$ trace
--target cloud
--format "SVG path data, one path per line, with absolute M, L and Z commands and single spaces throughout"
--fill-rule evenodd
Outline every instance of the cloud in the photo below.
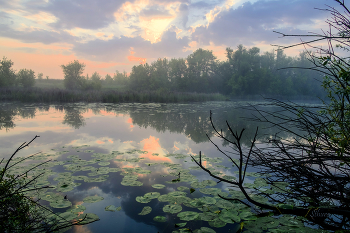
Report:
M 261 0 L 254 3 L 246 2 L 241 6 L 235 9 L 230 9 L 222 11 L 216 15 L 208 26 L 201 26 L 197 27 L 192 35 L 192 40 L 198 42 L 200 46 L 210 45 L 210 41 L 217 45 L 226 45 L 226 46 L 242 44 L 249 46 L 259 41 L 268 41 L 271 43 L 278 40 L 280 42 L 281 40 L 277 34 L 273 33 L 273 30 L 282 31 L 288 33 L 304 34 L 309 32 L 310 30 L 297 29 L 298 26 L 305 26 L 314 24 L 316 20 L 325 19 L 327 16 L 324 11 L 314 10 L 314 6 L 324 7 L 325 0 L 307 0 L 277 1 L 273 0 L 271 1 Z
M 115 21 L 113 14 L 119 9 L 126 0 L 106 0 L 102 1 L 90 0 L 52 0 L 45 6 L 40 8 L 43 10 L 49 12 L 55 16 L 59 20 L 51 25 L 57 28 L 61 28 L 70 29 L 76 27 L 87 29 L 95 29 L 102 28 L 107 26 L 111 23 Z
M 4 24 L 0 24 L 0 37 L 10 38 L 19 40 L 23 42 L 30 43 L 34 43 L 41 42 L 39 43 L 49 44 L 59 42 L 73 42 L 74 38 L 69 34 L 63 31 L 61 32 L 49 31 L 41 29 L 31 28 L 27 28 L 24 30 L 18 31 L 20 30 L 15 30 L 9 27 L 8 25 Z
M 199 2 L 192 3 L 190 4 L 190 8 L 192 8 L 205 9 L 205 10 L 214 8 L 217 4 L 212 2 L 211 3 L 207 1 L 197 1 Z
M 123 36 L 106 41 L 97 39 L 86 43 L 75 43 L 73 50 L 78 56 L 89 59 L 107 62 L 120 62 L 127 61 L 130 56 L 141 58 L 147 58 L 147 60 L 154 60 L 165 57 L 183 57 L 189 53 L 187 52 L 183 52 L 190 42 L 188 37 L 176 38 L 176 32 L 169 30 L 162 34 L 161 39 L 159 42 L 153 44 L 139 36 L 135 37 L 127 37 Z M 133 54 L 130 53 L 130 48 L 132 47 Z
M 173 17 L 169 12 L 169 11 L 163 8 L 161 8 L 157 6 L 153 6 L 146 9 L 143 9 L 140 13 L 140 17 L 147 20 L 162 18 L 166 18 Z

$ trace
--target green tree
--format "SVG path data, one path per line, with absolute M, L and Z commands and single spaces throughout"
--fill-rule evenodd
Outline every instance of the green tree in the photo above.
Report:
M 131 73 L 130 72 L 129 84 L 132 89 L 132 90 L 141 91 L 145 91 L 150 89 L 150 67 L 147 63 L 145 64 L 141 64 L 137 66 L 133 66 Z
M 170 60 L 169 65 L 169 78 L 171 82 L 172 86 L 172 88 L 178 91 L 185 91 L 187 87 L 188 77 L 187 73 L 187 69 L 186 60 L 182 58 L 176 59 L 174 58 Z
M 117 84 L 122 85 L 127 85 L 129 80 L 128 79 L 127 73 L 125 71 L 122 73 L 117 70 L 113 77 L 113 79 Z
M 96 72 L 94 72 L 90 78 L 88 74 L 87 74 L 85 78 L 83 76 L 82 80 L 82 84 L 81 89 L 88 90 L 100 90 L 102 87 L 102 83 L 101 76 Z
M 14 70 L 12 69 L 13 63 L 10 59 L 9 61 L 6 57 L 3 57 L 3 60 L 1 60 L 0 65 L 0 87 L 4 87 L 13 86 L 17 84 L 16 79 L 16 75 Z
M 101 80 L 101 76 L 96 72 L 95 71 L 91 77 L 91 81 L 93 88 L 93 89 L 98 90 L 100 90 L 102 86 Z
M 157 59 L 157 61 L 153 62 L 150 67 L 150 90 L 167 89 L 169 88 L 169 64 L 168 60 L 166 58 L 162 59 Z
M 66 65 L 61 65 L 62 70 L 63 68 L 64 78 L 64 86 L 68 89 L 79 89 L 83 88 L 83 76 L 82 76 L 85 66 L 85 64 L 81 63 L 80 64 L 78 60 L 75 60 Z
M 200 48 L 191 54 L 187 57 L 188 75 L 189 81 L 188 85 L 193 91 L 202 92 L 207 92 L 210 88 L 209 79 L 214 77 L 214 72 L 216 64 L 216 58 L 210 50 L 204 50 Z
M 105 79 L 106 80 L 104 80 L 106 84 L 111 85 L 113 82 L 114 81 L 112 77 L 110 76 L 112 75 L 106 74 Z
M 38 73 L 37 78 L 38 80 L 42 80 L 43 78 L 43 73 Z
M 21 69 L 17 74 L 18 82 L 24 87 L 33 87 L 35 83 L 35 72 L 33 70 Z

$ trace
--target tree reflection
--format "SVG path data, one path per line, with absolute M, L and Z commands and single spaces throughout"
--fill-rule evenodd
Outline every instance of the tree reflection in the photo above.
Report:
M 34 118 L 35 117 L 36 109 L 35 107 L 24 107 L 23 105 L 13 104 L 4 104 L 0 106 L 0 130 L 5 129 L 6 129 L 7 132 L 9 129 L 13 129 L 16 125 L 14 123 L 14 119 L 18 116 L 24 119 L 30 118 Z
M 83 116 L 82 115 L 85 111 L 85 109 L 76 107 L 66 106 L 68 107 L 63 107 L 63 108 L 65 112 L 64 119 L 61 123 L 66 124 L 76 129 L 78 129 L 83 126 L 85 125 L 85 120 Z
M 51 105 L 40 105 L 36 106 L 20 104 L 16 105 L 5 104 L 0 107 L 0 130 L 4 128 L 7 130 L 15 127 L 14 119 L 17 115 L 23 118 L 34 118 L 37 112 L 49 111 L 51 106 L 57 111 L 64 113 L 64 118 L 62 123 L 77 129 L 86 125 L 83 113 L 90 111 L 97 116 L 102 110 L 108 113 L 123 114 L 129 114 L 133 124 L 143 128 L 149 127 L 154 129 L 159 132 L 163 132 L 168 131 L 185 135 L 196 143 L 200 143 L 208 141 L 207 135 L 212 138 L 214 132 L 209 121 L 210 110 L 213 110 L 213 121 L 217 128 L 227 130 L 226 119 L 230 124 L 234 131 L 239 131 L 244 127 L 247 135 L 241 142 L 246 145 L 250 145 L 250 136 L 254 134 L 256 127 L 259 127 L 259 132 L 265 132 L 258 136 L 258 140 L 273 136 L 278 132 L 273 128 L 265 128 L 261 122 L 252 121 L 246 120 L 252 117 L 252 114 L 255 112 L 253 108 L 250 109 L 239 107 L 231 102 L 227 103 L 202 104 L 117 104 L 113 105 L 107 104 L 75 104 Z M 284 135 L 278 135 L 285 138 L 289 136 L 285 132 Z M 229 133 L 224 131 L 223 134 L 229 138 Z M 272 111 L 277 111 L 277 109 L 269 109 Z

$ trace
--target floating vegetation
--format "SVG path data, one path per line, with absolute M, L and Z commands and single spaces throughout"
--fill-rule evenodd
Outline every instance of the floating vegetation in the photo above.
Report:
M 82 205 L 75 205 L 69 210 L 74 213 L 82 212 L 86 210 L 86 207 Z
M 85 197 L 83 200 L 83 202 L 88 203 L 93 203 L 98 202 L 103 200 L 105 198 L 98 196 L 87 196 L 89 197 Z
M 197 212 L 189 211 L 185 211 L 180 213 L 176 216 L 180 218 L 180 220 L 184 221 L 188 221 L 195 220 L 199 215 L 199 213 Z
M 72 204 L 69 200 L 63 199 L 59 200 L 55 200 L 51 202 L 50 201 L 50 206 L 54 208 L 66 208 L 71 206 Z
M 112 211 L 110 212 L 120 211 L 121 209 L 121 207 L 115 207 L 114 205 L 110 205 L 106 207 L 105 206 L 105 211 Z
M 238 224 L 244 222 L 244 228 L 250 232 L 259 232 L 268 231 L 273 232 L 277 229 L 281 232 L 301 232 L 308 228 L 303 225 L 303 221 L 290 216 L 284 216 L 277 218 L 266 217 L 258 218 L 252 210 L 242 203 L 221 199 L 218 195 L 244 201 L 245 197 L 240 190 L 216 188 L 217 182 L 213 180 L 204 180 L 200 181 L 190 172 L 194 170 L 200 170 L 199 166 L 191 166 L 184 168 L 180 163 L 166 162 L 151 163 L 146 159 L 144 164 L 142 155 L 148 153 L 147 151 L 133 149 L 124 153 L 113 150 L 110 154 L 100 153 L 94 153 L 94 150 L 84 150 L 83 153 L 93 153 L 90 160 L 86 160 L 82 155 L 68 155 L 66 161 L 52 161 L 44 168 L 34 168 L 31 175 L 44 173 L 34 184 L 38 187 L 50 185 L 55 192 L 33 192 L 33 196 L 49 202 L 49 207 L 62 209 L 67 208 L 66 212 L 59 213 L 59 216 L 69 220 L 78 220 L 83 218 L 86 207 L 82 205 L 73 205 L 62 193 L 70 192 L 83 183 L 104 182 L 110 179 L 109 173 L 119 172 L 122 177 L 121 186 L 143 186 L 144 177 L 148 179 L 153 170 L 158 172 L 158 167 L 152 170 L 151 166 L 159 166 L 169 174 L 159 174 L 163 177 L 170 176 L 168 181 L 164 181 L 165 184 L 156 183 L 150 186 L 160 192 L 152 192 L 152 188 L 141 196 L 134 198 L 142 210 L 138 215 L 149 215 L 152 211 L 152 206 L 143 206 L 154 199 L 153 203 L 161 203 L 164 215 L 168 216 L 173 215 L 178 220 L 183 222 L 174 224 L 174 232 L 189 232 L 188 228 L 184 228 L 189 221 L 207 221 L 210 227 L 203 227 L 193 230 L 193 232 L 216 233 L 211 227 L 216 228 L 223 227 L 228 224 Z M 253 181 L 243 184 L 250 189 L 264 193 L 288 192 L 288 183 L 282 182 L 267 183 L 265 179 L 255 172 L 247 172 L 247 176 L 254 177 Z M 225 170 L 229 167 L 217 164 L 222 162 L 222 158 L 211 158 L 203 155 L 203 161 L 207 161 L 208 169 L 214 174 L 218 174 L 225 179 L 236 180 L 234 175 L 228 175 L 218 170 Z M 104 200 L 103 196 L 87 196 L 83 199 L 83 203 L 94 203 Z M 45 160 L 50 157 L 65 153 L 58 151 L 54 155 L 42 153 L 32 157 L 33 160 Z M 253 192 L 249 194 L 252 199 L 261 202 L 269 203 L 268 199 Z M 188 158 L 188 155 L 180 154 L 167 154 L 163 156 L 172 160 Z M 82 224 L 100 219 L 96 214 L 88 213 Z M 121 206 L 107 205 L 104 210 L 111 212 L 121 211 Z M 162 216 L 151 216 L 155 222 L 166 222 L 168 217 Z M 12 170 L 12 174 L 20 174 L 26 169 L 34 167 L 27 166 Z M 60 166 L 64 168 L 64 172 L 56 173 L 49 170 L 53 166 Z M 47 181 L 52 175 L 54 183 Z M 157 152 L 151 155 L 161 157 Z M 75 147 L 74 149 L 82 150 L 82 147 Z
M 168 212 L 174 214 L 180 212 L 182 209 L 181 205 L 175 204 L 171 205 L 165 205 L 163 208 L 163 210 L 164 212 Z
M 79 222 L 79 225 L 83 225 L 87 223 L 92 222 L 99 220 L 99 217 L 95 214 L 91 213 L 89 213 L 79 216 L 82 218 L 78 220 L 82 220 L 83 221 Z
M 145 215 L 149 214 L 152 210 L 153 209 L 149 206 L 145 206 L 142 210 L 138 215 Z
M 161 184 L 153 184 L 152 187 L 158 189 L 162 189 L 166 187 L 165 185 Z
M 153 218 L 154 221 L 159 222 L 166 222 L 167 218 L 163 216 L 157 216 Z
M 98 165 L 102 166 L 106 166 L 110 165 L 110 162 L 106 162 L 108 161 L 104 162 L 99 162 Z

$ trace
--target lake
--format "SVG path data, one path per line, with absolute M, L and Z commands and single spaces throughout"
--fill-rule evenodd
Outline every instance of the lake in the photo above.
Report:
M 205 156 L 204 165 L 218 174 L 237 177 L 228 161 L 207 138 L 228 151 L 229 147 L 221 140 L 215 137 L 209 118 L 209 110 L 213 111 L 213 120 L 218 129 L 226 130 L 226 119 L 236 131 L 246 127 L 244 142 L 247 146 L 259 123 L 248 121 L 243 117 L 250 117 L 252 112 L 239 107 L 258 103 L 246 102 L 207 102 L 205 103 L 173 104 L 131 104 L 87 104 L 83 103 L 69 104 L 36 104 L 2 103 L 0 107 L 0 137 L 1 157 L 8 159 L 21 143 L 30 141 L 36 134 L 40 136 L 27 148 L 18 153 L 18 158 L 41 152 L 30 159 L 29 164 L 52 160 L 46 167 L 47 175 L 38 180 L 38 185 L 51 185 L 55 188 L 40 194 L 43 204 L 51 207 L 53 211 L 73 213 L 73 219 L 84 213 L 95 213 L 100 220 L 84 226 L 75 226 L 67 232 L 141 232 L 178 232 L 180 228 L 200 229 L 204 232 L 236 232 L 238 224 L 216 217 L 213 213 L 219 213 L 227 204 L 215 194 L 230 196 L 233 191 L 227 184 L 217 183 L 211 178 L 192 161 L 189 155 L 198 155 L 200 150 Z M 261 139 L 275 134 L 274 129 L 267 129 L 258 137 Z M 66 194 L 69 201 L 62 200 Z M 247 182 L 254 180 L 248 176 Z M 240 206 L 240 211 L 244 211 L 244 206 Z

